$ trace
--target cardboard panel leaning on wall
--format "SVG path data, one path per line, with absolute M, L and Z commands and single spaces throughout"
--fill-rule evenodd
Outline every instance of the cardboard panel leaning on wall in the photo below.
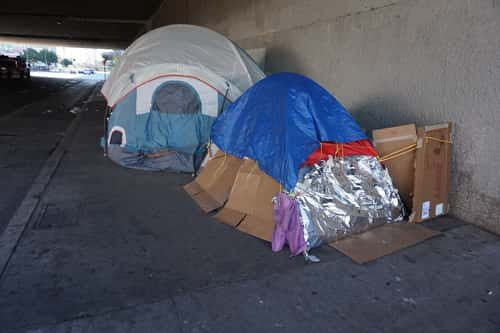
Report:
M 399 191 L 403 201 L 408 209 L 412 210 L 412 199 L 414 186 L 415 150 L 404 150 L 417 143 L 417 132 L 415 124 L 394 127 L 375 130 L 372 132 L 374 146 L 381 157 L 385 156 L 401 150 L 401 154 L 384 162 L 385 165 L 388 169 L 393 180 L 394 184 Z
M 374 144 L 390 174 L 394 184 L 398 190 L 405 204 L 411 211 L 409 222 L 421 222 L 449 212 L 448 196 L 449 192 L 451 161 L 451 123 L 446 123 L 418 128 L 413 124 L 375 130 L 373 132 Z
M 452 127 L 451 123 L 447 123 L 431 126 L 427 126 L 418 129 L 418 133 L 417 150 L 415 162 L 414 192 L 413 199 L 413 210 L 410 216 L 410 222 L 419 222 L 449 213 L 449 205 L 448 200 L 451 163 L 451 141 Z

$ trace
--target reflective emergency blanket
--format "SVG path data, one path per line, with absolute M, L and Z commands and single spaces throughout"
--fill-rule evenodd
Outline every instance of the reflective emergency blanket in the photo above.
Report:
M 301 218 L 304 228 L 304 236 L 309 249 L 319 245 L 324 242 L 330 242 L 349 235 L 362 232 L 372 227 L 386 223 L 399 222 L 404 220 L 404 207 L 397 190 L 393 185 L 390 176 L 375 157 L 360 155 L 356 155 L 335 159 L 331 157 L 312 166 L 298 182 L 295 189 L 296 199 L 299 205 Z

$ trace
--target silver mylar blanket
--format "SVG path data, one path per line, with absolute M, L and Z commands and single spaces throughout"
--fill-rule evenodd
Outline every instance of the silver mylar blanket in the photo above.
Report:
M 319 162 L 311 167 L 297 184 L 295 190 L 296 199 L 299 205 L 301 218 L 304 228 L 304 235 L 309 249 L 318 246 L 323 243 L 333 241 L 349 235 L 362 232 L 372 227 L 386 223 L 401 222 L 404 218 L 404 206 L 397 190 L 393 185 L 390 176 L 375 157 L 360 155 L 356 155 L 335 159 L 330 156 L 329 160 Z

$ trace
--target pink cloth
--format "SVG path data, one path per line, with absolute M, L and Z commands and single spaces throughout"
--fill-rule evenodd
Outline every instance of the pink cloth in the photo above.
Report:
M 274 214 L 275 226 L 272 241 L 272 250 L 275 252 L 282 250 L 285 244 L 288 244 L 292 257 L 303 253 L 306 249 L 306 243 L 304 237 L 304 229 L 300 220 L 298 204 L 294 200 L 284 193 L 279 192 L 276 196 L 274 202 Z

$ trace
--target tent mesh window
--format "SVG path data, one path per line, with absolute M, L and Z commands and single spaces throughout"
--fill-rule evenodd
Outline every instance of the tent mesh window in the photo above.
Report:
M 152 105 L 152 109 L 161 113 L 174 114 L 195 114 L 201 112 L 201 101 L 199 96 L 195 89 L 185 82 L 173 81 L 162 84 L 162 85 L 157 88 L 153 96 Z
M 121 145 L 123 141 L 123 134 L 122 132 L 117 130 L 113 130 L 113 131 L 110 138 L 110 144 L 116 144 Z

